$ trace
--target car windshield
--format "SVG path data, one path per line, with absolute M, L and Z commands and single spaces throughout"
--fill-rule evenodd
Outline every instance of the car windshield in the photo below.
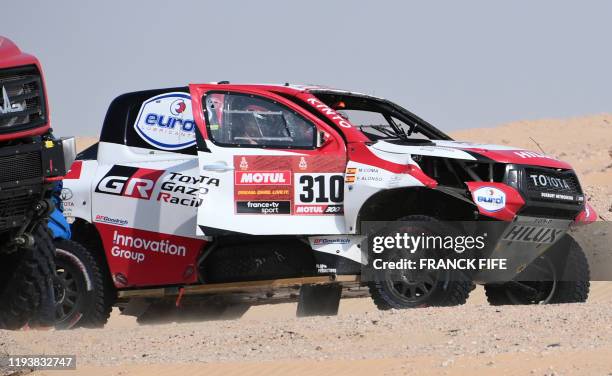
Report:
M 317 97 L 356 127 L 371 140 L 392 139 L 410 142 L 421 142 L 429 140 L 451 140 L 449 136 L 424 120 L 398 105 L 387 100 L 359 94 L 323 90 L 314 92 Z
M 393 138 L 394 139 L 429 139 L 427 136 L 420 132 L 415 124 L 410 125 L 392 116 L 385 116 L 382 112 L 359 110 L 350 110 L 337 110 L 337 112 L 352 124 L 357 127 L 372 140 L 385 139 Z

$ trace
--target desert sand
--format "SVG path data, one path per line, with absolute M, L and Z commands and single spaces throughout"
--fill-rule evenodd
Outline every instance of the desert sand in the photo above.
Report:
M 589 301 L 584 304 L 541 306 L 488 306 L 481 288 L 476 289 L 465 306 L 379 312 L 368 298 L 343 300 L 338 317 L 295 318 L 295 304 L 265 305 L 251 308 L 241 319 L 139 326 L 134 319 L 114 313 L 106 329 L 53 332 L 0 332 L 0 352 L 15 354 L 77 354 L 79 370 L 66 372 L 35 372 L 36 375 L 225 375 L 403 375 L 470 375 L 479 374 L 502 375 L 612 375 L 612 282 L 593 282 Z M 561 120 L 523 121 L 486 129 L 463 130 L 452 134 L 458 140 L 504 144 L 535 150 L 541 149 L 571 163 L 578 172 L 592 204 L 602 220 L 612 220 L 612 114 Z M 90 138 L 79 142 L 81 147 L 96 141 Z

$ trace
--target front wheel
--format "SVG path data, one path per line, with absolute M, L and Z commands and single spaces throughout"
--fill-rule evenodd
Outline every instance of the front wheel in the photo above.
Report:
M 368 286 L 372 299 L 380 310 L 414 308 L 432 306 L 455 306 L 465 304 L 473 285 L 468 276 L 453 270 L 439 270 L 435 271 L 425 270 L 414 271 L 410 270 L 373 270 L 373 281 L 368 282 Z M 398 221 L 411 222 L 404 225 L 399 223 L 390 230 L 385 230 L 380 234 L 393 236 L 397 233 L 404 233 L 413 236 L 435 235 L 444 232 L 449 234 L 454 232 L 448 229 L 439 221 L 431 217 L 414 215 L 402 218 Z M 392 261 L 405 258 L 415 257 L 402 250 L 392 249 L 386 251 L 386 259 Z
M 590 288 L 590 274 L 588 261 L 581 246 L 568 234 L 561 240 L 533 262 L 528 268 L 533 273 L 537 272 L 541 279 L 525 281 L 520 279 L 502 284 L 495 284 L 485 285 L 485 291 L 488 302 L 492 305 L 558 304 L 586 302 Z
M 112 307 L 112 298 L 107 290 L 103 275 L 92 252 L 78 243 L 70 240 L 60 239 L 54 241 L 56 248 L 56 278 L 54 283 L 56 302 L 55 306 L 56 320 L 56 329 L 67 329 L 79 326 L 86 327 L 101 327 L 105 325 L 109 318 Z

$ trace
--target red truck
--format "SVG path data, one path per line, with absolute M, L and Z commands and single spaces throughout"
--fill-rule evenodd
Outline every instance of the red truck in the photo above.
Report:
M 33 56 L 22 52 L 10 39 L 0 36 L 0 329 L 17 329 L 35 320 L 40 325 L 52 325 L 54 318 L 54 301 L 53 278 L 55 272 L 53 243 L 46 226 L 47 218 L 54 206 L 51 200 L 52 187 L 62 178 L 75 156 L 74 139 L 56 139 L 52 134 L 49 118 L 49 108 L 40 62 Z

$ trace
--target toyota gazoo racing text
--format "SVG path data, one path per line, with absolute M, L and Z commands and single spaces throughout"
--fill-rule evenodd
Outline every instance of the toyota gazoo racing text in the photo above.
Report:
M 283 85 L 239 85 L 220 83 L 128 93 L 117 97 L 109 107 L 98 143 L 80 153 L 65 179 L 65 215 L 71 221 L 76 240 L 86 245 L 98 270 L 98 305 L 123 305 L 127 313 L 149 318 L 155 307 L 169 310 L 176 306 L 196 310 L 299 299 L 298 314 L 336 313 L 339 297 L 370 294 L 380 309 L 463 304 L 475 282 L 485 284 L 491 304 L 584 301 L 588 292 L 588 266 L 579 246 L 565 233 L 572 223 L 593 221 L 596 215 L 586 202 L 578 180 L 568 164 L 547 155 L 509 147 L 458 142 L 397 104 L 377 97 L 319 87 Z M 401 283 L 389 282 L 391 273 L 377 273 L 372 280 L 361 280 L 364 259 L 362 224 L 372 221 L 418 221 L 433 229 L 442 221 L 497 222 L 506 226 L 490 256 L 502 252 L 509 257 L 509 270 L 494 282 L 476 273 L 465 279 L 428 279 L 427 285 L 415 275 Z M 515 281 L 521 265 L 529 265 L 550 252 L 564 251 L 582 274 L 563 284 Z M 535 229 L 556 241 L 530 241 Z
M 0 36 L 0 329 L 18 329 L 26 325 L 47 326 L 54 324 L 54 296 L 53 281 L 55 270 L 54 261 L 54 248 L 46 226 L 47 219 L 54 206 L 51 200 L 51 191 L 74 159 L 74 139 L 59 140 L 53 137 L 50 127 L 48 103 L 40 64 L 36 58 L 23 52 L 10 40 Z

